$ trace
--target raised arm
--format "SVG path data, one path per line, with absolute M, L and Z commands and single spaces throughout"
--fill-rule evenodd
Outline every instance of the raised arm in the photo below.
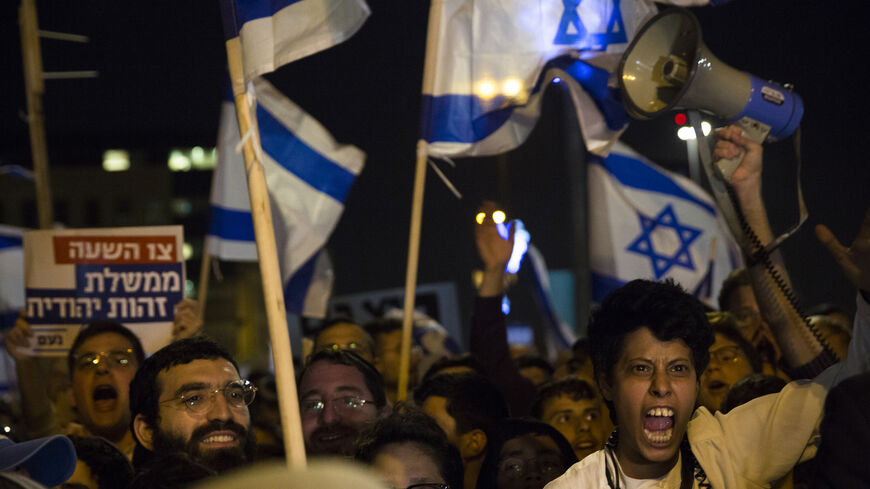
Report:
M 826 367 L 836 362 L 836 358 L 812 331 L 786 295 L 786 289 L 791 289 L 791 283 L 780 252 L 776 250 L 769 254 L 766 260 L 751 263 L 758 250 L 770 244 L 774 239 L 762 198 L 762 146 L 743 136 L 739 127 L 730 126 L 718 132 L 714 158 L 732 158 L 738 156 L 741 150 L 746 151 L 742 162 L 732 175 L 731 182 L 738 205 L 747 226 L 756 235 L 757 241 L 740 243 L 748 259 L 747 269 L 755 296 L 762 314 L 769 324 L 786 362 L 790 368 L 788 373 L 794 378 L 811 378 L 823 371 Z

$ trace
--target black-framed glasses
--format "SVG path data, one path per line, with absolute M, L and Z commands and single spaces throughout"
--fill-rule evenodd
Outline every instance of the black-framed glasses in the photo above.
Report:
M 177 397 L 169 400 L 161 401 L 161 404 L 174 403 L 184 406 L 187 410 L 195 414 L 202 414 L 208 412 L 214 405 L 218 393 L 222 393 L 228 405 L 232 408 L 241 408 L 250 405 L 254 400 L 257 389 L 249 380 L 238 380 L 227 383 L 223 388 L 213 389 L 206 387 L 199 389 L 191 389 L 186 391 Z
M 734 363 L 740 360 L 741 356 L 741 349 L 737 346 L 724 346 L 711 351 L 710 352 L 711 360 L 715 359 L 718 363 L 723 364 Z
M 107 367 L 112 367 L 125 368 L 130 367 L 135 359 L 134 348 L 128 348 L 124 350 L 115 350 L 107 352 L 87 352 L 76 357 L 75 362 L 76 368 L 80 370 L 87 370 L 94 369 L 102 364 Z
M 359 412 L 367 405 L 374 401 L 365 400 L 357 396 L 343 396 L 331 399 L 328 403 L 332 406 L 334 414 L 351 416 Z M 321 399 L 303 399 L 300 403 L 300 409 L 301 417 L 306 418 L 317 418 L 325 411 L 327 402 Z

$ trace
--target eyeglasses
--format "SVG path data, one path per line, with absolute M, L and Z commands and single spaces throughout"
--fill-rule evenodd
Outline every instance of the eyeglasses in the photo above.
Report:
M 170 403 L 176 403 L 183 406 L 189 411 L 195 414 L 202 414 L 208 412 L 214 405 L 218 393 L 222 393 L 228 405 L 232 408 L 241 408 L 249 405 L 253 402 L 257 389 L 249 380 L 239 380 L 229 382 L 222 388 L 213 390 L 209 388 L 193 389 L 186 391 L 178 397 L 160 402 L 161 404 Z
M 328 344 L 324 346 L 321 350 L 333 350 L 331 351 L 344 350 L 356 351 L 363 348 L 363 345 L 355 342 L 351 342 L 343 345 L 336 343 Z
M 88 370 L 97 368 L 102 363 L 107 367 L 111 367 L 126 368 L 131 366 L 131 362 L 135 359 L 134 349 L 130 348 L 124 350 L 119 350 L 107 352 L 88 352 L 78 356 L 75 362 L 77 369 L 82 370 Z
M 735 363 L 741 359 L 741 349 L 737 346 L 724 346 L 710 352 L 711 361 L 714 359 L 721 364 Z
M 372 403 L 372 401 L 364 400 L 357 396 L 344 396 L 335 398 L 329 401 L 335 414 L 347 416 L 351 416 L 359 412 L 368 404 Z M 319 417 L 326 410 L 326 401 L 319 399 L 305 399 L 300 402 L 301 417 L 310 419 Z

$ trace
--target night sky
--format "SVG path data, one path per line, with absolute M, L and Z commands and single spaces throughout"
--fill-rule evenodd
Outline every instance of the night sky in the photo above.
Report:
M 44 40 L 42 46 L 45 71 L 97 69 L 101 77 L 89 80 L 47 81 L 44 103 L 51 166 L 99 165 L 103 149 L 123 147 L 143 150 L 161 165 L 170 146 L 214 146 L 225 77 L 225 56 L 217 1 L 39 1 L 40 28 L 89 35 L 92 43 L 85 45 Z M 811 218 L 797 236 L 782 247 L 798 291 L 808 304 L 830 299 L 853 309 L 854 295 L 813 235 L 812 226 L 826 222 L 841 239 L 851 241 L 864 210 L 870 203 L 870 166 L 865 155 L 867 75 L 861 75 L 869 55 L 859 2 L 736 0 L 725 7 L 692 9 L 701 21 L 704 39 L 711 51 L 728 64 L 767 79 L 793 83 L 804 101 L 803 138 L 803 183 Z M 371 1 L 372 16 L 359 33 L 344 44 L 284 67 L 268 77 L 285 93 L 323 123 L 339 141 L 355 144 L 368 153 L 366 168 L 349 195 L 346 212 L 330 243 L 336 267 L 338 293 L 403 285 L 428 2 L 411 0 Z M 420 282 L 456 281 L 463 305 L 469 302 L 468 270 L 476 264 L 470 218 L 482 198 L 500 197 L 525 224 L 553 269 L 570 267 L 570 244 L 564 230 L 569 189 L 559 182 L 566 172 L 554 147 L 564 142 L 558 96 L 549 96 L 541 124 L 524 146 L 504 158 L 509 181 L 499 196 L 496 158 L 459 161 L 456 169 L 445 170 L 466 197 L 459 202 L 430 171 L 427 183 Z M 30 165 L 28 129 L 19 114 L 25 111 L 16 1 L 0 6 L 3 57 L 0 108 L 0 163 Z M 796 213 L 793 199 L 794 160 L 790 139 L 770 146 L 765 177 L 765 195 L 775 230 L 784 230 Z M 670 168 L 681 169 L 686 155 L 669 120 L 633 124 L 626 137 L 641 152 Z

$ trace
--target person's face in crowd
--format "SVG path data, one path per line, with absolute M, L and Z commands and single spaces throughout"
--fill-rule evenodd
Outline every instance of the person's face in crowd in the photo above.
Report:
M 581 460 L 590 454 L 603 448 L 609 434 L 609 422 L 602 413 L 602 402 L 598 399 L 576 399 L 569 395 L 558 395 L 544 402 L 541 414 L 542 420 L 560 432 L 566 439 L 572 447 L 578 459 Z
M 325 361 L 320 361 L 308 367 L 299 387 L 301 420 L 306 449 L 308 455 L 340 455 L 351 456 L 355 453 L 357 436 L 364 424 L 377 418 L 379 413 L 370 390 L 366 385 L 363 374 L 354 367 Z
M 502 446 L 497 467 L 497 485 L 499 489 L 541 489 L 548 483 L 563 473 L 568 467 L 555 441 L 547 435 L 526 434 L 509 440 Z
M 82 342 L 73 355 L 74 359 L 72 377 L 72 400 L 82 424 L 94 434 L 116 441 L 123 437 L 128 430 L 130 421 L 129 400 L 129 385 L 139 366 L 131 342 L 120 334 L 108 332 L 96 335 Z
M 391 332 L 377 334 L 375 337 L 375 349 L 377 353 L 374 364 L 377 369 L 381 374 L 385 385 L 390 387 L 397 386 L 400 369 L 402 330 L 389 331 Z M 412 347 L 410 359 L 409 382 L 413 384 L 414 380 L 418 378 L 417 370 L 420 359 L 419 350 Z
M 738 345 L 721 334 L 715 334 L 715 341 L 710 350 L 710 360 L 707 368 L 701 376 L 701 390 L 699 396 L 699 403 L 714 412 L 720 408 L 731 386 L 744 376 L 752 373 L 752 368 L 746 355 Z
M 573 358 L 556 368 L 552 377 L 554 381 L 570 377 L 575 377 L 585 381 L 593 386 L 597 385 L 595 381 L 594 373 L 591 359 L 587 359 L 584 363 L 574 358 Z
M 316 340 L 314 347 L 315 352 L 327 349 L 336 349 L 352 351 L 370 363 L 374 362 L 373 348 L 366 333 L 360 326 L 349 323 L 336 323 L 318 334 Z
M 760 336 L 768 328 L 762 316 L 752 288 L 747 285 L 736 287 L 730 297 L 728 311 L 732 313 L 737 319 L 741 334 L 745 338 L 752 343 L 758 341 Z
M 423 450 L 416 443 L 409 442 L 387 444 L 375 457 L 372 464 L 375 470 L 385 477 L 391 486 L 395 489 L 403 489 L 414 484 L 442 484 L 446 482 L 440 473 L 436 462 Z
M 530 366 L 531 367 L 526 367 L 519 370 L 520 375 L 530 380 L 533 384 L 536 387 L 540 386 L 549 381 L 551 377 L 550 373 L 540 367 Z
M 240 379 L 238 372 L 231 362 L 223 358 L 198 359 L 186 364 L 176 365 L 160 372 L 157 377 L 159 397 L 159 417 L 149 444 L 143 443 L 149 450 L 160 453 L 183 452 L 190 456 L 192 460 L 216 471 L 221 471 L 251 462 L 254 455 L 255 441 L 250 429 L 250 419 L 248 407 L 241 401 L 232 402 L 228 400 Z M 199 412 L 195 412 L 190 406 L 196 400 L 200 401 Z
M 656 478 L 667 472 L 676 461 L 677 453 L 696 403 L 699 389 L 698 377 L 692 359 L 692 352 L 683 340 L 659 341 L 648 328 L 642 327 L 624 336 L 621 355 L 610 371 L 610 378 L 601 377 L 601 389 L 604 397 L 613 402 L 618 428 L 617 456 L 625 474 L 635 478 Z

